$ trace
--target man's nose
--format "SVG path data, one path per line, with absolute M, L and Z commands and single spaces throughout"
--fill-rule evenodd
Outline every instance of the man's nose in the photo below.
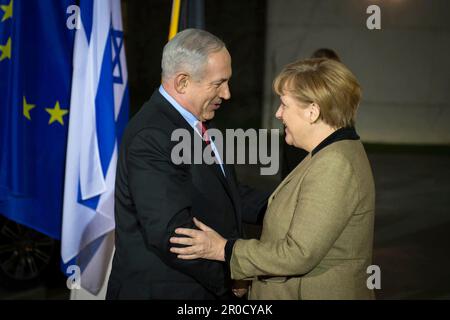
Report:
M 220 92 L 220 98 L 225 99 L 223 100 L 227 100 L 230 99 L 231 95 L 230 90 L 228 84 L 229 83 L 224 83 L 224 84 Z

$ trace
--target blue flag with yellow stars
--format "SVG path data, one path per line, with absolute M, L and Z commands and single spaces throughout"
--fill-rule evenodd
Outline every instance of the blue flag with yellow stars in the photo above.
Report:
M 68 7 L 77 1 L 71 0 L 43 0 L 35 1 L 13 0 L 0 0 L 0 213 L 10 219 L 34 229 L 56 239 L 60 239 L 63 201 L 65 158 L 68 127 L 72 69 L 72 57 L 75 31 L 69 29 L 66 25 Z

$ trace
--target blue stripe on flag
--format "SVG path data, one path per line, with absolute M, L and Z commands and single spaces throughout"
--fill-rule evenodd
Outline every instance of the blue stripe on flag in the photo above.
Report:
M 82 21 L 85 31 L 88 43 L 90 43 L 91 33 L 92 33 L 93 15 L 93 8 L 94 4 L 93 0 L 80 0 L 80 13 Z
M 82 196 L 80 182 L 78 184 L 78 190 L 77 199 L 78 203 L 79 203 L 88 207 L 94 210 L 97 208 L 100 197 L 100 195 L 84 200 L 83 201 Z
M 95 104 L 96 106 L 96 117 L 97 135 L 101 164 L 102 164 L 103 174 L 106 178 L 106 175 L 108 168 L 114 149 L 116 137 L 115 126 L 114 103 L 113 78 L 112 48 L 111 45 L 111 29 L 110 31 L 104 52 L 103 60 Z

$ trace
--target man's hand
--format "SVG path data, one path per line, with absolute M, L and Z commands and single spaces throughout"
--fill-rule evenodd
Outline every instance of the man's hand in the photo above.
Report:
M 225 261 L 225 247 L 227 240 L 215 231 L 195 218 L 193 220 L 195 224 L 200 230 L 184 228 L 177 228 L 175 231 L 176 234 L 187 236 L 188 237 L 171 237 L 169 242 L 177 244 L 187 245 L 187 247 L 171 247 L 170 251 L 177 254 L 179 259 L 189 260 L 201 258 L 220 261 Z
M 248 291 L 248 287 L 250 282 L 245 280 L 235 280 L 237 281 L 233 281 L 232 287 L 232 291 L 235 296 L 239 298 L 243 297 Z

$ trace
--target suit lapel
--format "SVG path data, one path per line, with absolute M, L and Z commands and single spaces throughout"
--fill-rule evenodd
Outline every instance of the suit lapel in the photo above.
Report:
M 215 163 L 211 165 L 207 165 L 214 173 L 221 183 L 230 198 L 231 199 L 236 212 L 238 212 L 238 207 L 235 194 L 233 190 L 237 192 L 235 189 L 237 185 L 232 173 L 227 164 L 223 163 L 223 167 L 225 174 L 223 173 L 220 164 Z M 224 163 L 225 156 L 224 151 L 220 156 Z M 206 143 L 203 142 L 203 147 L 206 147 Z
M 218 151 L 221 151 L 220 157 L 223 163 L 222 165 L 225 173 L 225 177 L 219 164 L 214 164 L 209 167 L 214 167 L 214 172 L 224 187 L 232 203 L 235 210 L 236 221 L 238 226 L 239 231 L 240 235 L 242 230 L 241 215 L 238 185 L 236 180 L 234 174 L 233 170 L 230 165 L 226 164 L 226 141 L 223 141 L 223 149 Z M 208 123 L 208 127 L 212 129 L 217 129 L 213 123 Z
M 226 180 L 228 188 L 228 191 L 234 207 L 235 209 L 236 220 L 238 227 L 239 234 L 242 234 L 242 216 L 239 198 L 239 193 L 238 184 L 236 180 L 232 170 L 229 165 L 225 164 L 224 163 L 224 168 L 227 178 Z
M 174 123 L 176 127 L 187 129 L 191 134 L 191 152 L 194 152 L 194 139 L 201 139 L 202 141 L 202 153 L 206 146 L 206 143 L 201 138 L 200 136 L 195 133 L 193 128 L 190 125 L 176 109 L 156 90 L 151 99 L 156 99 L 156 106 L 160 108 L 160 111 L 164 113 Z M 227 169 L 227 165 L 224 163 L 223 165 L 226 176 L 224 176 L 219 164 L 214 163 L 210 165 L 206 164 L 202 164 L 209 168 L 220 182 L 224 188 L 232 203 L 234 208 L 239 229 L 241 229 L 240 212 L 238 202 L 235 195 L 238 191 L 236 189 L 237 184 L 232 175 L 231 170 Z M 224 146 L 223 154 L 221 156 L 223 162 L 225 158 L 224 150 L 226 149 Z M 214 128 L 214 125 L 209 127 Z

